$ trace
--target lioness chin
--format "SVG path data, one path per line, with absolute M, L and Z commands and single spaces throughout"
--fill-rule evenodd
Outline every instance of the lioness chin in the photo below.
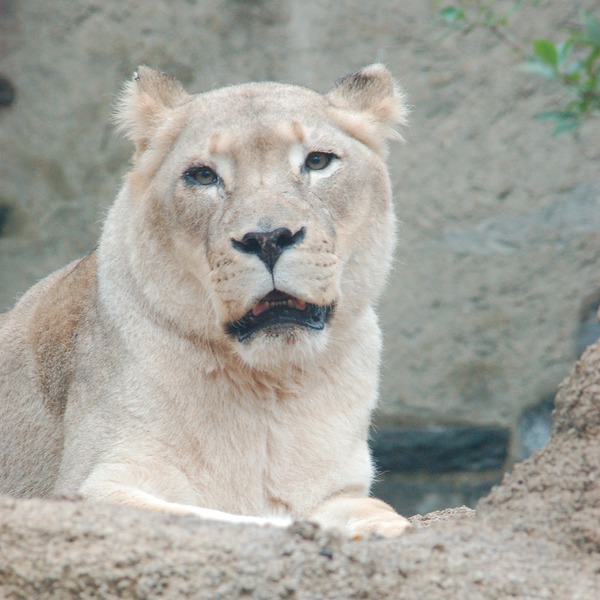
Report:
M 117 115 L 119 127 L 136 147 L 132 168 L 107 218 L 97 251 L 45 278 L 25 294 L 14 309 L 0 318 L 0 492 L 22 497 L 77 493 L 89 500 L 236 522 L 282 525 L 302 518 L 355 535 L 402 533 L 408 522 L 382 501 L 368 497 L 373 471 L 367 443 L 370 418 L 376 402 L 381 336 L 373 308 L 390 267 L 394 241 L 394 225 L 389 178 L 385 166 L 386 143 L 406 117 L 401 94 L 384 66 L 374 65 L 339 80 L 326 96 L 301 87 L 272 83 L 245 84 L 191 96 L 171 77 L 142 66 L 121 95 Z

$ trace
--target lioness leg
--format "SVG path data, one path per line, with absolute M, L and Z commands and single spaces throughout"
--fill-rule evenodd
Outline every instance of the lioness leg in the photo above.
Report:
M 181 489 L 181 480 L 176 473 L 157 467 L 157 480 L 152 481 L 148 470 L 144 468 L 131 469 L 125 465 L 105 464 L 96 467 L 78 491 L 85 499 L 90 501 L 122 505 L 134 508 L 180 515 L 194 515 L 203 519 L 233 523 L 264 525 L 269 525 L 277 527 L 287 527 L 292 523 L 292 519 L 285 517 L 262 517 L 234 514 L 189 504 L 165 500 L 158 495 L 150 493 L 127 481 L 138 482 L 140 478 L 146 477 L 151 484 L 153 489 L 158 489 L 162 486 L 173 489 Z M 185 497 L 184 491 L 181 496 Z
M 280 527 L 287 527 L 293 523 L 291 519 L 283 517 L 260 517 L 234 514 L 212 509 L 166 501 L 151 494 L 130 486 L 116 484 L 103 487 L 101 497 L 95 494 L 89 497 L 89 490 L 85 490 L 87 499 L 99 501 L 152 511 L 181 515 L 193 515 L 207 520 L 246 524 L 265 525 Z

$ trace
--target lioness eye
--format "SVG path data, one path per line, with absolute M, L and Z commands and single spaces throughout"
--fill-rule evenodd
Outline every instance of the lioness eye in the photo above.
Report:
M 305 167 L 310 170 L 322 170 L 326 168 L 336 156 L 332 153 L 320 152 L 310 152 L 305 161 Z
M 193 167 L 187 170 L 184 174 L 185 180 L 207 186 L 218 182 L 219 178 L 216 172 L 208 166 L 199 166 L 197 167 Z

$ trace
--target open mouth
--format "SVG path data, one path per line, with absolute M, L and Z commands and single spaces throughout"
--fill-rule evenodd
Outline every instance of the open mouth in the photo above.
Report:
M 290 326 L 300 326 L 316 330 L 322 330 L 325 326 L 332 311 L 333 306 L 322 306 L 311 304 L 279 291 L 275 289 L 262 299 L 239 320 L 227 325 L 227 330 L 231 335 L 235 335 L 240 342 L 245 341 L 258 331 L 268 328 L 278 328 Z

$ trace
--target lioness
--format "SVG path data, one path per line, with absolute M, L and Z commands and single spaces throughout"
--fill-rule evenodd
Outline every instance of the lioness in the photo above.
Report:
M 376 404 L 381 337 L 373 307 L 388 273 L 395 241 L 389 177 L 384 164 L 387 143 L 406 116 L 401 94 L 385 67 L 373 65 L 340 80 L 326 96 L 298 86 L 269 83 L 245 84 L 191 96 L 168 75 L 142 66 L 121 95 L 117 116 L 119 127 L 135 145 L 134 163 L 106 220 L 97 251 L 38 282 L 0 322 L 0 492 L 22 497 L 77 493 L 90 500 L 237 522 L 282 525 L 303 518 L 357 536 L 370 533 L 399 535 L 408 523 L 384 502 L 367 496 L 374 472 L 367 444 L 370 415 Z

